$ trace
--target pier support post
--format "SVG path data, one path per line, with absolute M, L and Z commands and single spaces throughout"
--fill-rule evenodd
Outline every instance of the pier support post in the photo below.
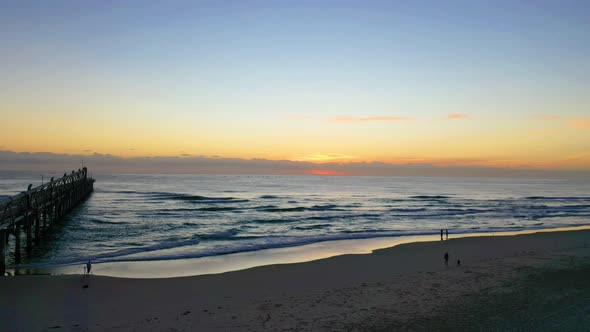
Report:
M 40 233 L 40 215 L 38 211 L 34 214 L 35 232 L 35 243 L 38 244 L 41 242 Z
M 31 256 L 32 250 L 32 226 L 33 220 L 32 216 L 29 212 L 26 218 L 26 246 L 27 256 Z
M 6 259 L 5 253 L 6 249 L 6 245 L 7 233 L 5 230 L 0 230 L 0 277 L 5 275 Z
M 15 228 L 15 263 L 18 264 L 21 262 L 21 242 L 20 233 L 21 227 L 20 223 L 18 223 Z

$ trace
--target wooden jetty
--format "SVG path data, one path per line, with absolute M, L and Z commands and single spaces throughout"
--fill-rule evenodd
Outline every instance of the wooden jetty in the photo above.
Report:
M 11 197 L 0 202 L 0 276 L 5 275 L 6 259 L 6 253 L 11 235 L 14 239 L 14 262 L 18 265 L 21 261 L 21 232 L 24 232 L 25 247 L 28 256 L 30 256 L 34 244 L 39 244 L 45 230 L 58 221 L 85 199 L 93 190 L 94 179 L 88 176 L 87 168 L 86 167 L 65 175 L 61 178 L 55 180 L 51 177 L 51 181 L 34 188 L 29 184 L 27 191 Z

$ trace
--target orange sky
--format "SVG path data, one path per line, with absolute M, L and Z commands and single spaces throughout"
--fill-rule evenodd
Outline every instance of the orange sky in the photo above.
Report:
M 261 126 L 237 121 L 233 123 L 203 123 L 181 119 L 133 118 L 101 115 L 77 114 L 74 118 L 58 113 L 11 112 L 3 108 L 4 119 L 0 133 L 0 149 L 21 152 L 47 152 L 77 154 L 103 153 L 126 157 L 143 156 L 162 156 L 197 155 L 245 158 L 323 162 L 341 162 L 378 161 L 392 163 L 431 163 L 439 165 L 474 165 L 498 167 L 525 166 L 548 168 L 563 168 L 590 169 L 590 132 L 587 118 L 516 116 L 511 119 L 496 119 L 463 115 L 405 119 L 369 119 L 338 121 L 314 117 L 299 119 L 278 116 L 266 119 Z M 24 131 L 21 126 L 23 117 L 32 119 Z

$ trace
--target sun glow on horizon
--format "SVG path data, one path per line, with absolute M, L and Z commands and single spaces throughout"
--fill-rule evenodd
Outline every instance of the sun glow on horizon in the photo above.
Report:
M 312 175 L 331 176 L 347 176 L 352 175 L 352 174 L 344 172 L 333 171 L 329 170 L 325 170 L 315 169 L 316 170 L 311 170 L 303 171 L 302 174 Z

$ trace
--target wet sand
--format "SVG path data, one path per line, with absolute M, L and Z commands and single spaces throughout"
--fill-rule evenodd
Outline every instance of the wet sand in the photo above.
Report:
M 367 330 L 482 330 L 526 329 L 539 321 L 541 329 L 553 329 L 557 326 L 583 327 L 590 300 L 590 293 L 586 284 L 590 262 L 590 230 L 551 232 L 512 236 L 485 236 L 406 244 L 375 251 L 371 254 L 345 255 L 303 263 L 263 266 L 241 271 L 189 277 L 150 279 L 133 279 L 92 276 L 88 279 L 76 275 L 7 277 L 0 280 L 0 329 L 10 331 L 256 331 Z M 449 265 L 444 265 L 443 254 L 448 251 L 450 255 Z M 457 258 L 461 260 L 461 266 L 456 265 Z

